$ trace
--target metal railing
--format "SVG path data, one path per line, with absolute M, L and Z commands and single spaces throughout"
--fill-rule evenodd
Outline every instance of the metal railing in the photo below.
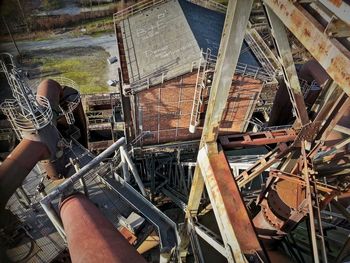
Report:
M 204 60 L 202 64 L 200 59 L 198 70 L 193 100 L 190 120 L 189 127 L 189 131 L 192 133 L 196 132 L 195 131 L 196 126 L 199 124 L 200 108 L 203 102 L 203 90 L 206 88 L 210 88 L 208 87 L 207 86 L 207 76 L 208 72 L 212 72 L 213 71 L 211 65 L 211 50 L 207 49 L 206 53 L 203 53 Z
M 53 116 L 49 100 L 42 96 L 35 96 L 30 87 L 21 74 L 21 70 L 16 67 L 12 55 L 7 53 L 0 54 L 0 61 L 1 71 L 5 74 L 13 95 L 14 99 L 5 100 L 0 106 L 0 108 L 8 118 L 14 130 L 19 132 L 15 134 L 20 137 L 21 131 L 33 131 L 42 129 L 52 121 Z
M 72 125 L 75 121 L 74 117 L 73 112 L 77 107 L 81 101 L 80 92 L 79 86 L 73 80 L 63 77 L 54 77 L 50 79 L 52 79 L 59 83 L 62 87 L 66 86 L 74 89 L 78 92 L 66 99 L 67 105 L 66 103 L 65 107 L 60 106 L 60 108 L 63 114 L 64 114 L 68 124 Z
M 16 130 L 25 131 L 33 131 L 38 130 L 43 128 L 51 122 L 53 116 L 49 101 L 46 97 L 40 96 L 36 96 L 36 101 L 34 105 L 36 106 L 37 110 L 34 114 L 21 111 L 21 106 L 17 101 L 12 99 L 10 100 L 5 100 L 0 106 L 0 108 L 14 126 L 13 128 Z
M 267 72 L 266 72 L 264 68 L 250 65 L 239 62 L 238 62 L 236 67 L 235 74 L 240 75 L 243 77 L 247 77 L 260 80 L 263 82 L 269 82 L 273 80 L 274 76 L 272 76 Z M 213 68 L 214 70 L 216 64 L 217 56 L 211 54 L 209 58 L 208 59 L 209 67 Z
M 160 262 L 169 262 L 171 255 L 177 256 L 177 246 L 179 243 L 179 237 L 175 223 L 149 201 L 147 200 L 148 195 L 140 178 L 136 167 L 129 154 L 124 148 L 126 143 L 125 138 L 121 138 L 96 157 L 88 153 L 89 162 L 83 167 L 76 169 L 76 173 L 57 186 L 40 201 L 41 206 L 58 232 L 65 241 L 66 237 L 62 222 L 53 206 L 57 199 L 71 190 L 81 180 L 91 180 L 95 178 L 105 185 L 109 189 L 116 193 L 133 208 L 138 211 L 152 224 L 157 228 L 160 240 L 161 253 L 160 258 Z M 125 173 L 123 178 L 114 171 L 120 165 L 126 171 L 130 170 L 142 194 L 142 195 L 131 186 L 126 179 Z M 114 153 L 115 155 L 110 162 L 103 162 Z M 114 157 L 118 154 L 122 157 L 118 162 Z M 114 179 L 111 179 L 109 175 L 113 175 Z
M 187 0 L 187 1 L 198 5 L 206 8 L 209 9 L 223 13 L 226 13 L 227 9 L 228 8 L 224 5 L 212 0 Z
M 264 43 L 258 43 L 256 39 L 254 38 L 253 33 L 254 35 L 253 30 L 255 31 L 255 34 L 259 34 L 254 30 L 256 29 L 247 29 L 246 33 L 244 38 L 249 47 L 252 51 L 259 62 L 264 68 L 265 71 L 272 77 L 274 77 L 277 69 L 273 66 L 269 59 L 266 55 L 264 51 L 262 50 L 261 45 Z
M 129 87 L 124 87 L 124 90 L 125 94 L 135 94 L 139 92 L 149 88 L 153 85 L 161 84 L 165 81 L 170 79 L 171 78 L 183 75 L 189 73 L 198 68 L 200 58 L 199 56 L 198 60 L 195 60 L 190 63 L 189 62 L 186 66 L 182 65 L 176 67 L 164 69 L 163 71 L 157 71 L 150 74 L 139 80 L 132 83 L 131 83 Z M 170 78 L 169 76 L 169 71 L 171 74 Z
M 137 3 L 113 14 L 113 20 L 115 25 L 116 25 L 121 21 L 144 10 L 159 4 L 166 2 L 168 0 L 146 0 Z

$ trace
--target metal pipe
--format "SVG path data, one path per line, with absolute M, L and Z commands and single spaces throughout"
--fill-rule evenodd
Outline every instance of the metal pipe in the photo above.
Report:
M 0 167 L 0 198 L 1 196 L 0 205 L 0 209 L 4 207 L 10 197 L 21 184 L 24 179 L 34 167 L 38 161 L 44 160 L 55 154 L 53 145 L 56 143 L 48 143 L 48 140 L 41 138 L 40 134 L 32 134 L 26 135 L 25 137 L 6 159 Z M 44 96 L 50 101 L 51 107 L 55 107 L 58 105 L 60 96 L 62 92 L 61 86 L 57 83 L 51 80 L 44 80 L 39 85 L 37 95 Z M 58 138 L 50 138 L 50 142 L 56 139 Z
M 88 198 L 89 196 L 88 189 L 85 181 L 83 177 L 82 176 L 79 180 L 80 183 L 82 188 L 83 188 L 84 193 Z M 73 166 L 75 170 L 75 172 L 78 172 L 80 170 L 80 166 L 76 159 L 69 158 L 70 162 Z
M 314 80 L 316 81 L 318 85 L 322 87 L 327 81 L 330 78 L 328 74 L 320 64 L 315 59 L 311 59 L 302 66 L 299 72 L 299 76 L 300 78 L 305 80 L 309 83 L 310 83 Z
M 60 98 L 62 98 L 63 92 L 61 85 L 57 82 L 51 79 L 46 79 L 42 81 L 41 82 L 37 89 L 37 95 L 46 97 L 49 101 L 52 109 L 54 113 L 56 113 L 60 111 L 59 106 Z M 56 120 L 57 116 L 56 115 L 54 119 Z
M 124 154 L 121 153 L 123 151 L 125 151 L 124 146 L 122 146 L 120 147 L 121 162 L 122 168 L 124 179 L 125 181 L 129 183 L 130 181 L 130 175 L 128 169 L 128 165 L 125 158 Z
M 138 186 L 143 196 L 147 197 L 147 192 L 146 194 L 145 188 L 139 175 L 137 169 L 131 159 L 128 153 L 127 152 L 124 148 L 120 148 L 120 152 L 121 156 L 124 156 L 127 163 L 131 171 Z
M 133 262 L 137 263 L 146 262 L 110 222 L 104 217 L 100 211 L 91 201 L 81 194 L 76 194 L 69 197 L 62 202 L 60 206 L 60 212 L 67 238 L 67 241 L 72 263 L 82 262 L 86 263 L 99 262 L 122 263 L 120 262 Z
M 123 137 L 118 140 L 118 141 L 114 143 L 104 151 L 92 160 L 85 166 L 83 167 L 77 172 L 73 175 L 67 179 L 61 184 L 59 185 L 52 191 L 43 199 L 40 201 L 42 205 L 50 203 L 50 201 L 57 197 L 61 193 L 63 193 L 65 189 L 71 186 L 81 178 L 92 169 L 98 165 L 106 158 L 122 145 L 126 144 L 125 143 L 125 138 Z
M 32 141 L 24 138 L 5 160 L 0 167 L 0 210 L 4 208 L 8 200 L 11 196 L 22 183 L 25 178 L 34 167 L 38 161 L 49 158 L 50 152 L 48 148 L 43 142 Z
M 47 203 L 49 204 L 41 204 L 43 209 L 56 229 L 57 231 L 64 241 L 66 241 L 66 236 L 65 232 L 63 228 L 63 224 L 53 207 L 51 203 Z

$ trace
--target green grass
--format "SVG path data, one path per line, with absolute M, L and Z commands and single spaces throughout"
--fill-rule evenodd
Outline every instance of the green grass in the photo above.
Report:
M 74 51 L 72 51 L 67 54 L 62 51 L 63 56 L 58 52 L 53 52 L 49 54 L 34 55 L 32 58 L 32 63 L 41 65 L 41 70 L 43 77 L 47 78 L 51 76 L 55 77 L 60 76 L 71 79 L 79 85 L 81 94 L 108 92 L 109 89 L 106 83 L 106 79 L 105 75 L 108 69 L 106 59 L 108 56 L 107 52 L 100 50 L 89 50 L 89 48 L 84 48 L 82 53 L 78 51 L 76 55 L 71 56 Z
M 78 26 L 73 30 L 69 34 L 73 37 L 78 37 L 84 35 L 88 35 L 94 37 L 98 37 L 104 34 L 114 33 L 113 28 L 113 20 L 111 16 L 103 18 L 95 19 L 95 20 L 83 23 Z M 86 32 L 82 32 L 81 29 L 85 28 Z
M 228 5 L 228 0 L 214 0 L 217 2 L 226 6 Z
M 88 22 L 82 25 L 86 30 L 86 33 L 84 34 L 90 35 L 94 37 L 100 36 L 102 34 L 108 33 L 112 33 L 113 31 L 113 20 L 111 17 L 107 17 L 107 18 L 98 19 L 94 21 Z
M 42 5 L 45 10 L 50 11 L 48 10 L 53 10 L 58 9 L 64 7 L 64 3 L 62 1 L 58 0 L 42 0 Z
M 108 16 L 108 17 L 96 19 L 92 21 L 87 22 L 82 24 L 82 26 L 88 28 L 86 29 L 90 29 L 98 27 L 105 25 L 113 25 L 113 20 L 112 16 Z

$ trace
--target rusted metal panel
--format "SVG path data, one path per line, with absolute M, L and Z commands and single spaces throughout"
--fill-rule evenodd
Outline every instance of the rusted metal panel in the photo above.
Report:
M 121 234 L 129 243 L 129 244 L 134 245 L 137 240 L 137 236 L 134 235 L 130 230 L 123 226 L 121 226 L 118 230 Z
M 342 4 L 343 0 L 328 0 L 328 2 L 329 2 L 336 6 L 337 7 L 338 7 Z
M 335 39 L 330 38 L 324 34 L 324 28 L 301 6 L 288 0 L 263 0 L 281 20 L 284 24 L 297 38 L 311 54 L 324 68 L 332 79 L 349 95 L 350 93 L 350 53 L 340 42 Z
M 287 173 L 282 171 L 276 170 L 271 170 L 269 174 L 271 176 L 275 177 L 288 181 L 292 183 L 298 184 L 302 186 L 305 186 L 305 182 L 302 177 Z M 338 189 L 329 185 L 323 184 L 319 182 L 317 182 L 317 190 L 324 193 L 334 193 L 335 190 L 338 195 L 339 193 Z
M 203 124 L 201 120 L 194 133 L 190 133 L 188 130 L 192 108 L 194 92 L 194 87 L 196 83 L 196 73 L 189 73 L 165 82 L 135 94 L 137 99 L 136 116 L 138 125 L 144 131 L 149 131 L 151 135 L 143 139 L 143 145 L 148 145 L 169 142 L 196 139 L 200 139 L 203 128 Z M 241 132 L 247 124 L 254 110 L 258 97 L 263 85 L 260 80 L 235 75 L 232 82 L 229 93 L 229 97 L 226 103 L 219 130 L 220 134 L 224 134 L 236 132 Z
M 203 147 L 199 152 L 198 159 L 198 163 L 202 173 L 208 194 L 210 198 L 219 228 L 228 253 L 231 249 L 233 253 L 233 258 L 239 262 L 244 262 L 241 250 L 244 254 L 255 255 L 258 253 L 260 257 L 266 259 L 265 253 L 262 248 L 257 237 L 253 226 L 248 214 L 243 200 L 240 194 L 239 188 L 234 180 L 229 166 L 223 151 L 216 154 L 211 153 L 208 156 L 207 147 Z M 229 245 L 230 249 L 227 249 Z

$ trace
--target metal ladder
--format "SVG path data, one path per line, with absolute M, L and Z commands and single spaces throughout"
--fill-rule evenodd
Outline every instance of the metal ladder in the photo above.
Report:
M 274 76 L 275 74 L 276 69 L 275 68 L 271 63 L 270 61 L 264 52 L 259 45 L 254 36 L 252 31 L 254 30 L 256 34 L 258 34 L 255 30 L 256 29 L 248 29 L 246 32 L 244 39 L 264 69 L 270 76 Z
M 207 52 L 202 54 L 202 55 L 199 61 L 198 71 L 197 76 L 195 88 L 193 101 L 191 114 L 189 128 L 190 133 L 194 133 L 199 123 L 200 111 L 200 107 L 203 103 L 202 98 L 202 91 L 206 88 L 206 84 L 205 83 L 206 79 L 207 71 L 209 67 L 209 59 L 211 55 L 211 50 L 207 48 Z M 205 56 L 204 59 L 204 63 L 202 63 L 203 55 Z

